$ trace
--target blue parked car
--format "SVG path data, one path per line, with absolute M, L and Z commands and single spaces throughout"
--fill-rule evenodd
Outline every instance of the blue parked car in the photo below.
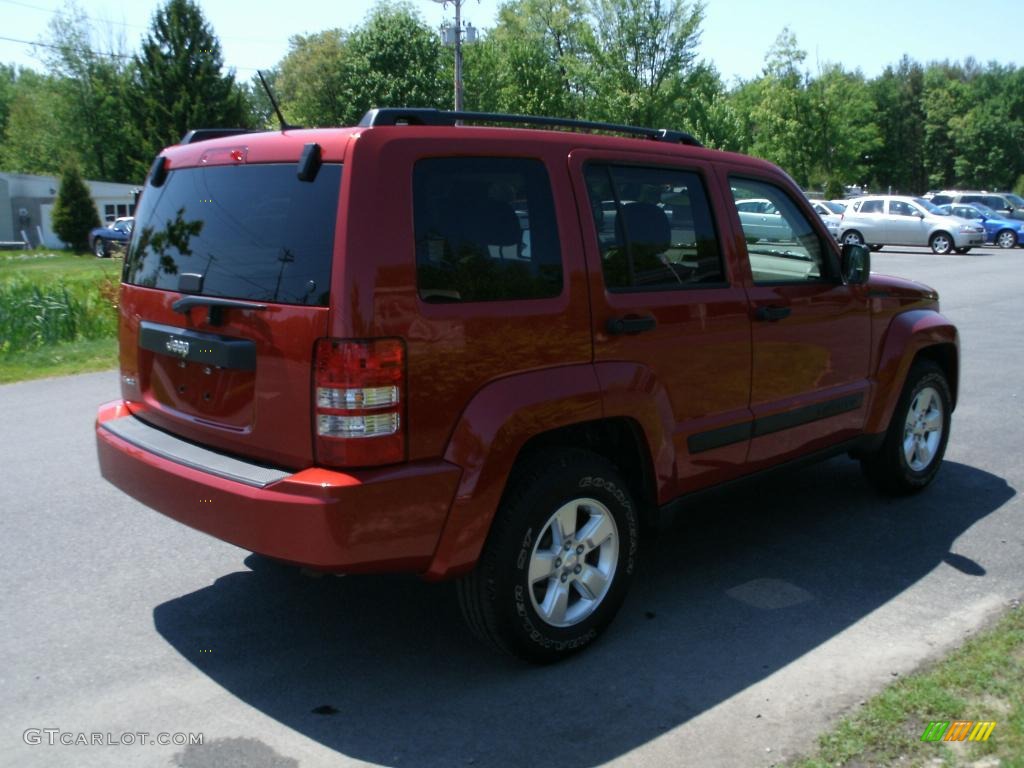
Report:
M 134 223 L 134 217 L 122 217 L 117 219 L 105 226 L 92 229 L 89 234 L 89 241 L 92 249 L 97 258 L 104 258 L 110 256 L 114 248 L 118 248 L 122 251 L 126 248 L 132 232 Z
M 938 206 L 939 211 L 945 214 L 980 221 L 985 229 L 986 241 L 994 243 L 1001 248 L 1012 248 L 1022 244 L 1024 240 L 1024 221 L 1005 218 L 999 213 L 985 205 L 978 203 L 957 203 Z

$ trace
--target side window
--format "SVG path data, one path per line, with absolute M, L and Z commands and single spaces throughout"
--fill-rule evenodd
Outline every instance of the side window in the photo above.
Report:
M 915 208 L 909 204 L 903 201 L 891 200 L 889 204 L 890 206 L 890 214 L 904 216 L 914 216 L 917 212 Z
M 590 204 L 596 225 L 605 284 L 609 291 L 668 290 L 726 282 L 710 209 L 702 180 L 696 173 L 671 169 L 588 164 L 584 170 Z
M 865 200 L 862 204 L 859 210 L 860 213 L 867 214 L 881 214 L 884 210 L 884 200 Z
M 557 296 L 562 292 L 563 268 L 552 194 L 547 171 L 540 160 L 520 158 L 460 157 L 418 160 L 413 171 L 413 198 L 418 290 L 422 300 L 434 303 L 470 302 L 533 299 Z
M 801 210 L 785 191 L 771 184 L 755 180 L 730 177 L 730 184 L 734 198 L 738 202 L 753 198 L 763 198 L 770 201 L 777 213 L 769 215 L 754 214 L 738 211 L 747 246 L 754 282 L 758 284 L 806 282 L 818 281 L 829 276 L 828 248 Z

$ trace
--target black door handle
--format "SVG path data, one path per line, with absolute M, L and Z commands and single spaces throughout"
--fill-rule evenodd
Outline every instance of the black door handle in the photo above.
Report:
M 767 321 L 774 322 L 785 318 L 789 316 L 791 312 L 790 307 L 770 306 L 761 306 L 756 309 L 755 314 L 756 319 L 760 321 Z
M 607 331 L 610 335 L 629 334 L 633 334 L 656 328 L 656 320 L 654 316 L 645 316 L 643 317 L 632 317 L 610 318 L 606 324 Z

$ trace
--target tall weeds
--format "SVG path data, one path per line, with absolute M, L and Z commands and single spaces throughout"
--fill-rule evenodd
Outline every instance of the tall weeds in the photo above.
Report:
M 54 343 L 84 339 L 97 339 L 117 336 L 116 296 L 118 287 L 108 277 L 95 282 L 69 285 L 62 282 L 40 285 L 20 279 L 0 283 L 0 354 L 39 347 Z

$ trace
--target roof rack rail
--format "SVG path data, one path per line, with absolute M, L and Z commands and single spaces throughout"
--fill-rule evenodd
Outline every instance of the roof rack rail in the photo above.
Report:
M 193 129 L 188 131 L 182 138 L 179 143 L 183 145 L 229 136 L 241 134 L 261 132 L 262 131 L 239 128 L 205 128 L 203 129 Z
M 454 126 L 459 121 L 482 123 L 512 123 L 533 125 L 598 130 L 642 136 L 654 140 L 703 147 L 702 143 L 689 133 L 685 132 L 562 118 L 511 114 L 446 111 L 429 108 L 377 108 L 367 111 L 359 123 L 360 127 L 407 125 L 438 126 Z

